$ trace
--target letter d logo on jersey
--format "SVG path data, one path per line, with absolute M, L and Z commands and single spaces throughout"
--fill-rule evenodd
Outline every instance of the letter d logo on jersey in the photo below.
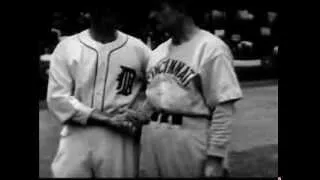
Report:
M 117 90 L 118 90 L 117 94 L 121 94 L 127 96 L 131 94 L 132 90 L 133 84 L 136 74 L 135 70 L 132 69 L 124 66 L 121 66 L 121 68 L 122 72 L 119 75 L 117 79 L 118 83 Z

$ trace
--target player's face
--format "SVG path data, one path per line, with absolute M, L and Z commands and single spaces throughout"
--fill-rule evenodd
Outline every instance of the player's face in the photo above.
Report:
M 176 27 L 176 26 L 180 21 L 182 17 L 182 14 L 167 3 L 163 2 L 162 2 L 150 12 L 150 14 L 149 18 L 155 20 L 157 30 L 162 31 L 170 31 L 170 29 L 172 29 Z
M 115 28 L 117 23 L 116 18 L 116 13 L 111 10 L 112 9 L 106 8 L 97 8 L 95 11 L 91 12 L 90 16 L 91 18 L 91 23 L 96 27 L 102 30 L 110 30 Z

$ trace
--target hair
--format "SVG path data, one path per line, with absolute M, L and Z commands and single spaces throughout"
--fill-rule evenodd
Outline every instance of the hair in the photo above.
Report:
M 117 9 L 116 7 L 112 6 L 101 5 L 101 6 L 90 7 L 89 11 L 90 17 L 100 17 L 104 15 L 106 13 L 110 13 L 115 15 L 117 11 L 116 9 Z
M 173 8 L 186 15 L 192 18 L 197 24 L 203 20 L 203 13 L 201 13 L 205 10 L 206 6 L 204 2 L 199 3 L 199 1 L 193 0 L 151 0 L 151 9 L 158 9 L 160 8 L 162 3 L 166 3 Z
M 87 8 L 90 15 L 91 16 L 100 17 L 105 13 L 109 12 L 110 14 L 115 16 L 118 22 L 124 23 L 130 21 L 136 20 L 135 17 L 141 17 L 136 14 L 140 14 L 142 10 L 141 11 L 140 3 L 142 2 L 131 1 L 125 2 L 117 0 L 116 0 L 105 3 L 100 3 L 92 5 Z

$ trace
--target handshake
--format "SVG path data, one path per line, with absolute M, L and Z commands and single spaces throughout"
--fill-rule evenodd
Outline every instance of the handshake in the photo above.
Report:
M 118 114 L 111 116 L 107 114 L 97 110 L 95 110 L 92 112 L 90 117 L 87 123 L 89 125 L 96 125 L 105 126 L 112 129 L 116 130 L 118 132 L 131 135 L 132 136 L 138 136 L 141 129 L 143 125 L 148 124 L 150 120 L 149 116 L 145 112 L 141 111 L 137 111 L 130 109 L 125 109 L 118 111 Z

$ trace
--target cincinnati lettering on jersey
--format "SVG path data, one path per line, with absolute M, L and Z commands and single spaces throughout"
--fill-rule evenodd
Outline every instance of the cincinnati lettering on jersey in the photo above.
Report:
M 188 65 L 183 62 L 177 60 L 169 59 L 168 60 L 162 61 L 159 63 L 149 71 L 148 70 L 147 76 L 149 83 L 156 75 L 161 74 L 170 74 L 174 75 L 183 86 L 187 86 L 188 84 L 190 79 L 196 74 Z

